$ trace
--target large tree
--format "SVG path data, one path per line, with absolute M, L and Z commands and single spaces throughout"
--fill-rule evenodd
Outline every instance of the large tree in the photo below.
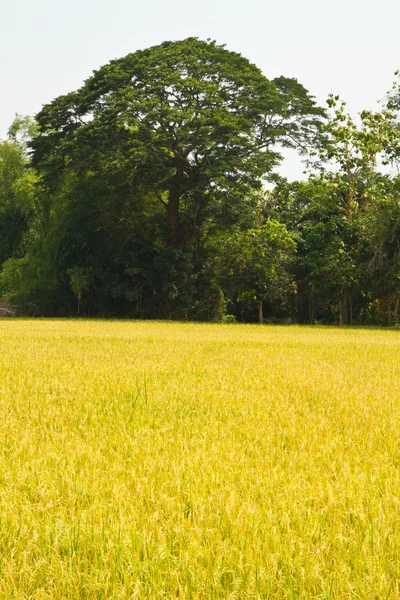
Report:
M 182 41 L 165 43 L 112 61 L 95 72 L 78 91 L 56 99 L 38 114 L 39 134 L 33 144 L 33 159 L 51 190 L 60 190 L 71 171 L 83 187 L 97 187 L 102 196 L 109 189 L 130 187 L 131 193 L 155 197 L 165 213 L 164 238 L 172 248 L 189 249 L 207 224 L 221 214 L 225 215 L 250 189 L 259 187 L 264 177 L 280 160 L 279 146 L 295 146 L 304 150 L 316 132 L 322 112 L 298 80 L 281 77 L 270 82 L 256 66 L 240 55 L 210 41 L 189 38 Z

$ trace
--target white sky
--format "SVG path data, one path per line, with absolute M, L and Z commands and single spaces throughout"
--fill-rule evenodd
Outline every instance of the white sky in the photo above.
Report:
M 0 74 L 1 90 L 0 113 L 0 138 L 4 138 L 15 113 L 34 114 L 41 106 L 58 96 L 78 88 L 93 70 L 113 59 L 166 40 L 175 40 L 193 36 L 216 39 L 218 43 L 226 43 L 228 48 L 237 51 L 258 65 L 269 79 L 281 75 L 297 78 L 322 104 L 331 91 L 348 102 L 349 109 L 355 114 L 365 108 L 377 108 L 376 101 L 384 96 L 394 80 L 394 71 L 400 68 L 400 0 L 227 0 L 168 0 L 0 0 Z M 301 176 L 302 168 L 298 160 L 290 156 L 279 171 L 291 179 Z

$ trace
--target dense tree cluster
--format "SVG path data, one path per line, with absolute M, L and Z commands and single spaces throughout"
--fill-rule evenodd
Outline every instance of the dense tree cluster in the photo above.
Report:
M 329 97 L 326 108 L 320 108 L 298 80 L 281 77 L 270 81 L 244 57 L 212 42 L 191 38 L 178 42 L 167 42 L 113 61 L 98 70 L 79 89 L 44 106 L 34 120 L 17 117 L 10 129 L 8 140 L 0 143 L 0 292 L 20 314 L 114 316 L 208 320 L 279 321 L 395 324 L 399 318 L 400 282 L 400 180 L 394 167 L 400 159 L 400 88 L 395 84 L 380 113 L 363 112 L 355 122 L 337 97 Z M 277 175 L 283 148 L 296 148 L 308 165 L 308 180 L 289 183 Z

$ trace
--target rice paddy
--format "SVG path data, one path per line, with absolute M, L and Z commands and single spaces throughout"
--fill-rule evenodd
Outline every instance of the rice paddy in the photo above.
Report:
M 36 320 L 0 320 L 0 598 L 38 599 L 248 599 L 391 599 L 400 597 L 400 331 L 139 322 Z

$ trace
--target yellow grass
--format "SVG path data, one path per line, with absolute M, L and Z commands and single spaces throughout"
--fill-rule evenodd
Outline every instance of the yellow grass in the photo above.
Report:
M 387 599 L 400 597 L 400 332 L 318 328 L 118 322 L 1 320 L 0 331 L 0 598 L 64 599 L 131 598 L 235 599 L 240 598 Z

